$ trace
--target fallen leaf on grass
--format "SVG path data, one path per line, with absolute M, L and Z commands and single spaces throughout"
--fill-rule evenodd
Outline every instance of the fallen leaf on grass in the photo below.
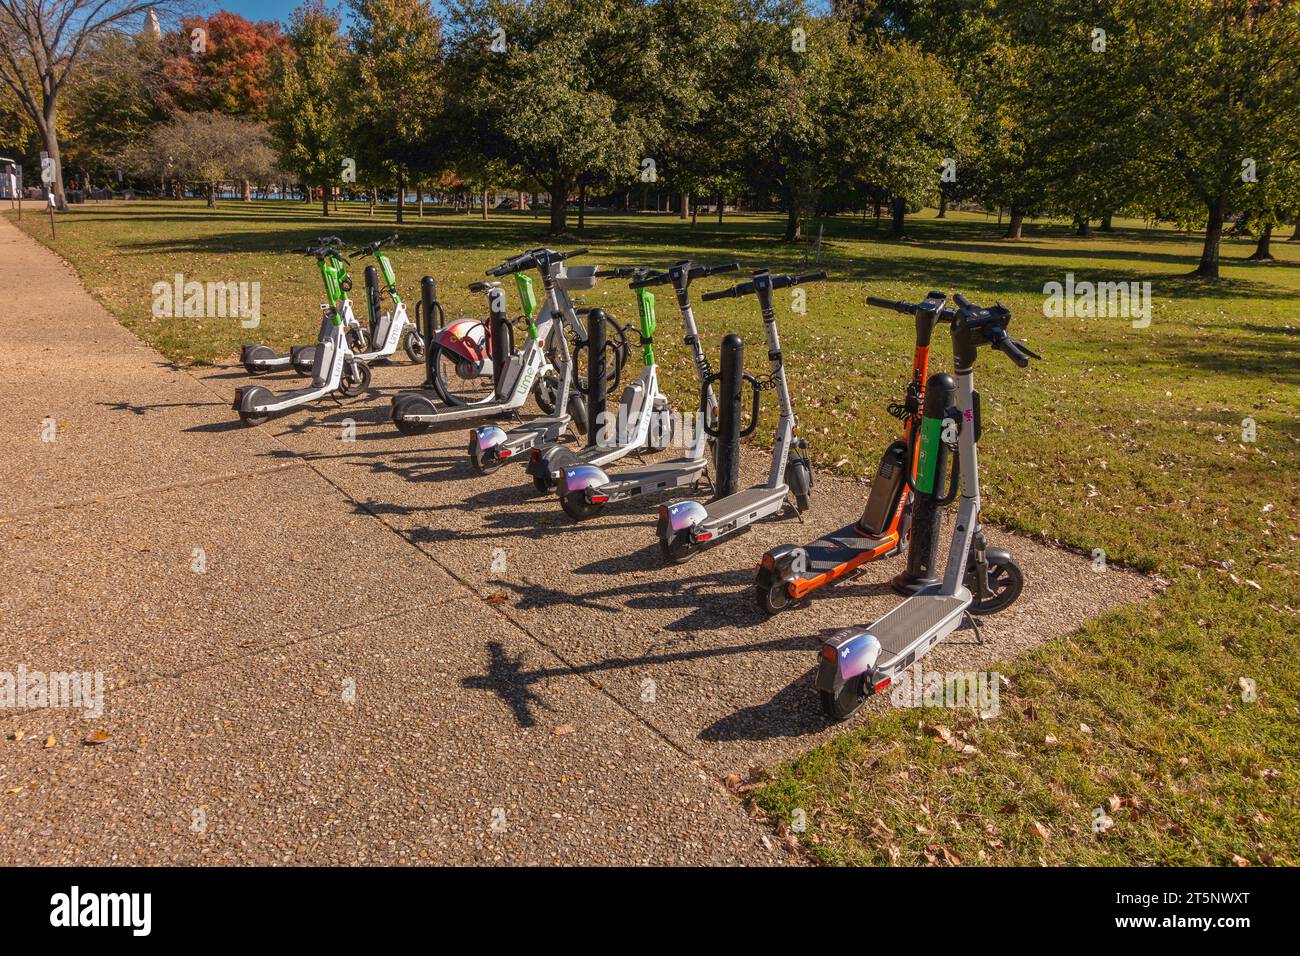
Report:
M 1247 867 L 1251 866 L 1250 861 L 1234 853 L 1231 858 L 1233 865 L 1239 867 Z
M 1039 837 L 1045 841 L 1050 840 L 1051 832 L 1047 826 L 1035 820 L 1032 824 L 1033 830 L 1037 833 Z

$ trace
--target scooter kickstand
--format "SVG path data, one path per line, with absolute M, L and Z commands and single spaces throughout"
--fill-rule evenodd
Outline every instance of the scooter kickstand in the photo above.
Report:
M 964 622 L 968 622 L 975 633 L 977 644 L 982 645 L 985 643 L 983 633 L 982 625 L 977 618 L 968 611 L 963 612 Z

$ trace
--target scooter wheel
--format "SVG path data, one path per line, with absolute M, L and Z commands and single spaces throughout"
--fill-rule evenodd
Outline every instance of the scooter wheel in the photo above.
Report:
M 760 580 L 756 582 L 755 591 L 756 602 L 761 610 L 769 616 L 775 615 L 790 607 L 792 603 L 788 583 L 782 579 L 770 584 Z
M 669 539 L 660 538 L 660 549 L 665 562 L 673 564 L 682 564 L 694 556 L 696 550 L 690 538 L 689 531 L 683 531 Z
M 403 348 L 411 362 L 418 364 L 425 362 L 426 354 L 424 339 L 418 332 L 411 330 L 406 333 L 403 340 Z
M 800 494 L 796 494 L 795 497 L 797 509 L 800 513 L 804 513 L 810 510 L 811 506 L 811 499 L 810 495 Z
M 477 449 L 477 441 L 471 437 L 469 455 L 473 468 L 479 475 L 484 476 L 497 471 L 504 463 L 496 457 L 487 458 Z M 420 431 L 424 431 L 427 426 L 420 426 Z M 403 432 L 407 434 L 414 434 L 417 432 Z M 402 426 L 399 422 L 399 431 Z
M 555 486 L 548 472 L 542 468 L 538 468 L 532 475 L 532 481 L 535 489 L 541 494 L 546 494 L 550 493 L 554 490 Z
M 251 427 L 263 424 L 269 420 L 270 414 L 266 412 L 250 412 L 240 411 L 239 413 L 242 424 Z
M 1004 563 L 990 564 L 988 568 L 988 581 L 990 594 L 986 596 L 976 595 L 970 607 L 971 613 L 981 615 L 996 613 L 1005 609 L 1015 602 L 1022 592 L 1024 580 L 1022 570 L 1012 558 Z M 977 583 L 973 574 L 968 574 L 965 584 L 974 593 Z
M 355 397 L 365 392 L 369 387 L 373 373 L 364 361 L 358 359 L 353 360 L 351 369 L 345 367 L 338 390 L 341 395 L 348 398 Z
M 581 521 L 595 516 L 602 510 L 603 504 L 588 502 L 584 491 L 574 491 L 560 498 L 563 511 L 576 521 Z
M 369 335 L 367 329 L 358 327 L 350 329 L 346 332 L 346 336 L 349 346 L 353 352 L 364 352 L 368 350 L 369 340 Z
M 257 375 L 267 371 L 266 367 L 255 364 L 254 359 L 260 359 L 264 360 L 275 357 L 273 350 L 263 345 L 247 346 L 243 349 L 242 362 L 245 371 L 250 375 Z
M 820 664 L 821 671 L 818 681 L 819 685 L 829 669 L 833 671 L 832 690 L 819 690 L 819 695 L 824 713 L 832 720 L 841 721 L 848 719 L 861 707 L 867 697 L 865 685 L 866 675 L 864 674 L 845 681 L 840 677 L 838 663 L 823 660 Z

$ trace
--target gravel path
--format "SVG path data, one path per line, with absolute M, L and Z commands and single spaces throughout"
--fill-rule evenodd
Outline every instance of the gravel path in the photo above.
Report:
M 467 467 L 464 425 L 406 439 L 387 422 L 388 395 L 422 378 L 410 365 L 376 366 L 374 392 L 342 406 L 331 401 L 248 430 L 228 407 L 234 386 L 248 381 L 239 367 L 181 371 L 141 344 L 88 296 L 67 264 L 0 221 L 0 277 L 23 324 L 8 327 L 12 363 L 0 433 L 8 449 L 0 527 L 0 671 L 103 671 L 107 685 L 102 719 L 54 708 L 0 710 L 0 863 L 550 863 L 768 864 L 798 862 L 767 825 L 751 820 L 723 781 L 810 748 L 830 735 L 809 682 L 818 636 L 851 623 L 867 623 L 894 603 L 886 584 L 901 560 L 883 562 L 804 608 L 767 621 L 752 604 L 753 563 L 769 545 L 807 539 L 853 519 L 867 486 L 820 477 L 807 518 L 770 521 L 676 569 L 661 568 L 647 502 L 576 526 L 515 467 L 481 479 Z M 959 632 L 928 658 L 933 669 L 982 669 L 1068 631 L 1105 608 L 1150 594 L 1150 582 L 1131 573 L 1092 574 L 1086 559 L 993 531 L 1027 569 L 1026 595 L 1011 611 L 989 620 L 983 647 Z M 291 373 L 265 379 L 275 390 L 300 384 Z M 759 452 L 744 459 L 747 472 L 766 467 Z

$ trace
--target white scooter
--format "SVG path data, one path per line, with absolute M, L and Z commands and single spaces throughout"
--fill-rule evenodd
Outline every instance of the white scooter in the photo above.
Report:
M 834 720 L 845 720 L 859 709 L 867 697 L 888 687 L 892 680 L 968 620 L 982 643 L 982 631 L 974 614 L 994 613 L 1012 605 L 1023 589 L 1023 573 L 1007 551 L 987 547 L 980 521 L 981 506 L 977 447 L 981 426 L 979 394 L 974 389 L 973 370 L 979 347 L 985 344 L 1001 351 L 1022 369 L 1039 356 L 1006 334 L 1012 313 L 1002 304 L 983 310 L 957 294 L 951 332 L 957 382 L 944 372 L 932 375 L 926 385 L 923 419 L 909 441 L 916 454 L 913 513 L 908 569 L 917 564 L 912 555 L 919 550 L 927 569 L 936 556 L 940 508 L 956 497 L 959 478 L 961 496 L 942 582 L 923 584 L 915 593 L 866 629 L 850 629 L 833 636 L 822 645 L 816 684 L 825 712 Z M 944 479 L 952 452 L 959 458 L 946 492 Z M 915 304 L 895 303 L 899 311 L 916 310 Z
M 309 251 L 317 258 L 329 301 L 322 305 L 322 319 L 314 360 L 312 383 L 306 387 L 277 395 L 263 386 L 245 386 L 236 389 L 232 407 L 239 413 L 242 423 L 249 426 L 263 424 L 273 414 L 303 405 L 336 392 L 346 397 L 354 397 L 367 389 L 371 379 L 370 367 L 352 352 L 347 335 L 348 319 L 351 315 L 351 304 L 343 292 L 342 281 L 346 276 L 346 260 L 334 246 L 321 246 Z

